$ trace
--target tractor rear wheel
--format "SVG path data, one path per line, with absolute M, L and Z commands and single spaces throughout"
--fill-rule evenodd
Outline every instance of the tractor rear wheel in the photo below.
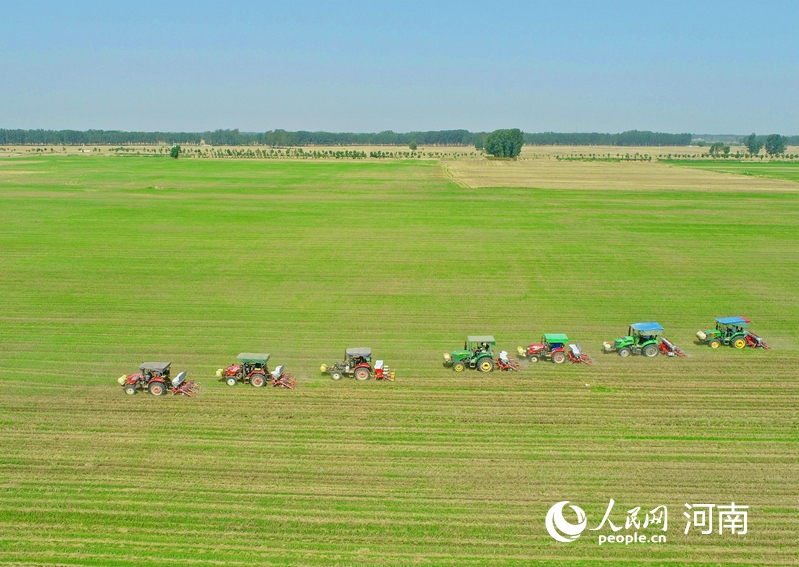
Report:
M 629 357 L 631 353 L 630 349 L 625 347 L 618 349 L 618 355 L 621 357 Z
M 330 375 L 331 379 L 338 381 L 342 378 L 342 374 L 340 371 L 334 370 L 335 371 L 331 371 Z
M 528 360 L 531 363 L 535 363 L 539 362 L 539 357 L 535 355 L 529 355 Z
M 163 396 L 166 392 L 166 388 L 164 384 L 160 382 L 151 382 L 148 387 L 148 390 L 151 395 L 158 396 Z
M 128 395 L 134 395 L 137 393 L 137 389 L 135 385 L 131 384 L 124 386 L 123 391 Z
M 264 386 L 266 382 L 264 375 L 259 374 L 255 374 L 250 377 L 250 383 L 253 387 L 260 388 Z
M 229 386 L 236 386 L 238 381 L 237 381 L 236 377 L 232 376 L 230 376 L 226 378 L 226 384 Z
M 454 363 L 452 367 L 454 372 L 463 372 L 465 369 L 465 365 L 463 361 L 458 361 Z
M 551 358 L 553 363 L 557 364 L 561 364 L 562 363 L 566 360 L 566 355 L 562 352 L 557 352 L 553 354 Z
M 645 346 L 642 350 L 642 354 L 647 357 L 651 358 L 657 356 L 659 352 L 658 346 L 654 344 L 650 344 Z
M 478 366 L 479 371 L 484 372 L 492 372 L 494 368 L 494 361 L 490 358 L 484 358 L 479 361 Z
M 359 368 L 355 371 L 354 375 L 357 381 L 365 381 L 369 379 L 370 375 L 370 373 L 368 369 L 364 368 Z
M 741 349 L 745 348 L 746 344 L 746 340 L 742 337 L 738 337 L 733 341 L 732 345 L 737 349 Z
M 713 349 L 718 349 L 721 343 L 719 339 L 714 339 L 709 342 L 709 346 Z

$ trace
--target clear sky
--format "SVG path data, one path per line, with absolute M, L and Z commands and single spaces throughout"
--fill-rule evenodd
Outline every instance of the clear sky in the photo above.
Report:
M 285 0 L 278 2 L 177 1 L 91 2 L 79 0 L 48 2 L 4 2 L 0 11 L 0 128 L 99 129 L 198 131 L 221 128 L 349 131 L 353 132 L 429 130 L 462 128 L 477 131 L 516 126 L 525 131 L 622 131 L 630 129 L 701 133 L 799 134 L 799 2 L 638 1 L 634 2 L 544 2 L 338 1 Z

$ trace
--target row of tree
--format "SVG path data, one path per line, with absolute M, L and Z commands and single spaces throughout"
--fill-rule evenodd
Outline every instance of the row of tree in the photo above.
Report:
M 345 133 L 274 130 L 261 133 L 242 133 L 238 129 L 209 131 L 196 133 L 178 132 L 131 132 L 115 130 L 46 130 L 0 129 L 0 145 L 66 145 L 113 146 L 167 144 L 198 145 L 202 142 L 214 146 L 232 146 L 263 145 L 276 147 L 303 146 L 374 145 L 420 146 L 425 145 L 473 145 L 479 149 L 483 149 L 490 134 L 486 132 L 472 132 L 465 130 L 450 130 L 398 133 L 389 130 L 377 133 Z M 691 144 L 691 134 L 674 134 L 634 130 L 616 134 L 602 133 L 521 133 L 523 141 L 527 145 L 612 146 L 686 146 Z M 768 148 L 781 140 L 786 145 L 799 145 L 799 136 L 782 137 L 777 135 L 768 136 L 757 136 L 753 134 L 741 140 L 751 151 L 759 144 L 758 152 L 764 147 Z
M 109 146 L 164 144 L 198 145 L 202 142 L 214 146 L 262 145 L 277 147 L 317 145 L 321 146 L 348 145 L 474 145 L 482 149 L 489 134 L 485 132 L 472 132 L 465 130 L 450 130 L 400 133 L 389 131 L 374 133 L 345 133 L 274 130 L 261 133 L 251 133 L 241 132 L 237 129 L 208 131 L 195 133 L 179 132 L 131 132 L 115 130 L 46 130 L 0 129 L 0 145 L 102 145 Z M 672 134 L 638 131 L 617 134 L 581 133 L 564 134 L 560 133 L 523 134 L 523 142 L 532 145 L 602 145 L 625 146 L 690 145 L 691 134 Z
M 529 133 L 524 133 L 524 142 L 529 145 L 548 145 L 595 146 L 599 145 L 610 146 L 689 146 L 693 136 L 687 133 L 679 134 L 673 134 L 657 132 L 632 130 L 616 134 L 602 133 L 562 133 L 548 132 L 535 134 Z

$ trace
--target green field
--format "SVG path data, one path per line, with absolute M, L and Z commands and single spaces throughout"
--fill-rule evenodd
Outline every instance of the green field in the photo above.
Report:
M 695 160 L 674 160 L 667 162 L 673 165 L 677 165 L 718 172 L 785 180 L 799 182 L 799 162 L 778 161 L 774 162 L 763 162 L 724 160 L 701 161 Z
M 0 159 L 0 563 L 23 566 L 288 565 L 795 565 L 797 560 L 799 444 L 799 184 L 796 192 L 615 191 L 611 175 L 606 191 L 460 188 L 435 161 L 371 162 L 210 161 L 76 156 Z M 441 365 L 442 353 L 460 347 L 466 334 L 492 333 L 509 353 L 546 332 L 565 332 L 595 358 L 595 366 L 524 365 L 522 374 L 456 374 Z M 543 522 L 549 506 L 566 499 L 582 507 L 594 528 L 612 497 L 617 502 L 611 520 L 623 524 L 627 509 L 669 506 L 668 543 L 598 546 L 594 531 L 567 545 L 550 539 Z M 169 360 L 204 386 L 198 398 L 124 396 L 115 379 L 146 360 Z M 268 351 L 299 379 L 296 391 L 228 387 L 213 377 L 241 351 Z M 640 320 L 658 320 L 689 358 L 648 360 L 600 354 L 600 346 Z M 368 346 L 398 372 L 397 383 L 334 381 L 318 373 L 319 363 L 338 360 L 347 346 Z M 694 344 L 694 333 L 724 315 L 746 315 L 774 351 L 713 350 Z M 683 533 L 685 503 L 731 504 L 750 505 L 748 535 Z M 748 171 L 768 175 L 764 164 L 745 164 Z

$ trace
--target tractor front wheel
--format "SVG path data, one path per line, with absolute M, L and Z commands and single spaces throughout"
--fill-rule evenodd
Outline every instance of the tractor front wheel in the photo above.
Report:
M 368 369 L 364 368 L 360 368 L 355 371 L 354 375 L 357 381 L 365 381 L 369 379 L 370 375 L 370 373 Z
M 618 355 L 621 357 L 629 357 L 631 353 L 630 349 L 628 348 L 624 347 L 618 350 Z
M 260 388 L 264 386 L 266 382 L 264 375 L 259 374 L 255 374 L 250 377 L 250 383 L 253 387 Z
M 721 343 L 719 339 L 714 339 L 709 342 L 709 346 L 713 349 L 715 349 L 719 348 Z
M 562 352 L 557 352 L 553 354 L 551 358 L 553 363 L 557 364 L 561 364 L 562 363 L 566 360 L 566 355 Z
M 229 386 L 236 386 L 238 381 L 237 381 L 236 377 L 232 376 L 230 376 L 226 378 L 226 384 Z
M 458 361 L 454 363 L 452 367 L 454 372 L 462 372 L 465 370 L 465 366 L 464 362 L 460 361 Z
M 738 337 L 732 342 L 733 346 L 737 349 L 741 349 L 745 348 L 746 344 L 746 340 L 742 337 Z
M 132 384 L 129 384 L 124 386 L 123 391 L 128 395 L 133 395 L 137 394 L 137 390 L 136 386 Z
M 531 355 L 528 357 L 528 361 L 531 363 L 535 363 L 539 362 L 539 357 L 535 355 Z
M 482 372 L 492 372 L 494 368 L 494 361 L 490 358 L 484 358 L 478 362 L 478 369 Z
M 658 356 L 659 350 L 657 345 L 653 344 L 649 344 L 644 347 L 642 351 L 643 355 L 650 358 Z
M 330 378 L 336 381 L 341 380 L 342 376 L 342 374 L 340 371 L 335 370 L 330 372 Z
M 164 384 L 160 382 L 153 382 L 148 385 L 148 390 L 151 395 L 158 396 L 164 395 L 166 392 L 166 388 Z

